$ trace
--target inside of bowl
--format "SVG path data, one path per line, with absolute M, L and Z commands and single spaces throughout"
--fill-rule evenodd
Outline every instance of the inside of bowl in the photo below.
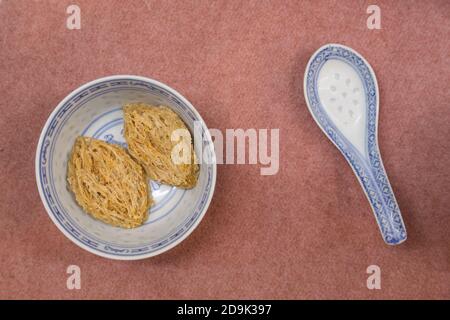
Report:
M 70 152 L 76 137 L 80 135 L 89 136 L 126 146 L 123 136 L 123 122 L 122 105 L 132 102 L 141 102 L 157 105 L 167 105 L 180 115 L 193 134 L 195 121 L 200 120 L 188 106 L 169 91 L 156 86 L 129 80 L 125 80 L 118 84 L 111 82 L 88 88 L 73 95 L 53 118 L 44 141 L 45 179 L 42 179 L 44 193 L 48 196 L 48 204 L 58 221 L 65 230 L 79 241 L 97 250 L 122 254 L 137 254 L 149 252 L 168 245 L 181 237 L 192 226 L 202 213 L 212 188 L 213 158 L 212 142 L 202 138 L 195 143 L 196 155 L 201 159 L 199 179 L 196 187 L 190 190 L 184 190 L 149 181 L 156 204 L 150 209 L 148 221 L 141 227 L 128 230 L 111 226 L 92 218 L 79 207 L 70 191 L 66 180 L 67 164 Z M 202 122 L 200 129 L 205 134 L 206 126 Z

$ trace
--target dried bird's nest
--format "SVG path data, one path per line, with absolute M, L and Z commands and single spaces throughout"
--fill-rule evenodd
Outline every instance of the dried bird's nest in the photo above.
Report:
M 126 104 L 123 109 L 125 122 L 124 127 L 124 135 L 128 145 L 128 149 L 131 155 L 142 165 L 150 179 L 166 184 L 187 189 L 192 188 L 196 185 L 198 177 L 199 167 L 195 162 L 195 154 L 192 142 L 191 134 L 182 120 L 176 113 L 167 107 L 159 106 L 159 107 L 138 103 L 138 104 Z M 173 138 L 172 134 L 176 131 L 180 133 L 179 140 Z
M 125 150 L 119 146 L 91 138 L 83 137 L 78 137 L 73 147 L 68 166 L 68 174 L 67 178 L 71 189 L 75 195 L 76 200 L 83 209 L 95 218 L 112 225 L 125 228 L 133 228 L 141 225 L 146 221 L 152 200 L 144 172 L 141 166 L 135 162 Z

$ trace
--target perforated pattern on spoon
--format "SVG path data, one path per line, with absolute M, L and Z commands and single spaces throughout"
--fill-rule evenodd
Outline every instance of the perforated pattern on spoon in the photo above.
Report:
M 354 69 L 345 62 L 337 60 L 330 60 L 325 63 L 320 71 L 318 79 L 318 95 L 325 110 L 333 122 L 355 146 L 357 146 L 361 153 L 364 153 L 364 130 L 366 115 L 366 104 L 364 98 L 364 90 L 363 85 L 358 75 Z

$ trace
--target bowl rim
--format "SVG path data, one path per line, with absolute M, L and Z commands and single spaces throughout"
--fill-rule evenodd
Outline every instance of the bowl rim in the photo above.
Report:
M 40 156 L 39 152 L 44 141 L 45 133 L 50 125 L 52 120 L 57 114 L 66 102 L 75 95 L 89 87 L 103 81 L 110 81 L 127 78 L 131 80 L 138 80 L 150 83 L 150 84 L 161 87 L 170 92 L 188 106 L 195 115 L 205 126 L 205 135 L 207 140 L 211 143 L 213 143 L 208 127 L 206 123 L 194 106 L 181 94 L 177 91 L 169 86 L 161 82 L 144 76 L 130 75 L 114 75 L 102 77 L 85 83 L 69 93 L 61 100 L 48 117 L 41 131 L 36 149 L 35 162 L 35 174 L 36 182 L 41 200 L 49 217 L 61 232 L 70 240 L 78 246 L 83 249 L 98 256 L 115 260 L 139 260 L 149 258 L 158 255 L 167 251 L 178 245 L 188 237 L 195 230 L 202 220 L 208 209 L 214 193 L 215 189 L 217 174 L 217 166 L 216 155 L 213 147 L 211 148 L 212 152 L 212 168 L 211 191 L 208 196 L 206 203 L 198 217 L 185 233 L 175 241 L 166 246 L 159 248 L 158 250 L 140 255 L 127 256 L 123 256 L 97 251 L 86 245 L 74 237 L 63 228 L 57 220 L 49 206 L 45 198 L 44 193 L 40 184 Z

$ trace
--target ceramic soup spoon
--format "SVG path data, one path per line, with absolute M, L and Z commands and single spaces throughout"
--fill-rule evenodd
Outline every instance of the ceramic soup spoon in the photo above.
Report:
M 378 86 L 374 72 L 369 64 L 360 54 L 348 47 L 337 44 L 329 44 L 322 47 L 315 52 L 309 61 L 304 75 L 304 94 L 309 109 L 314 119 L 325 134 L 341 152 L 351 166 L 361 185 L 371 205 L 383 238 L 387 244 L 396 245 L 406 240 L 406 231 L 399 208 L 383 165 L 379 150 L 377 135 L 379 100 Z

